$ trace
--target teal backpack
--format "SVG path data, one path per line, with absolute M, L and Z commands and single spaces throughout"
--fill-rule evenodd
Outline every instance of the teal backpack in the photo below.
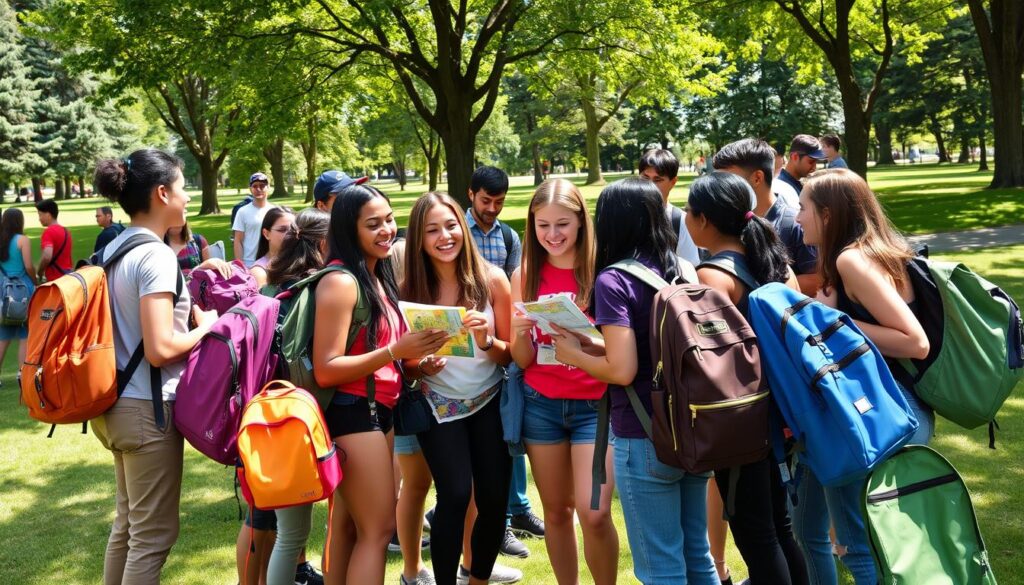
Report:
M 334 388 L 324 389 L 318 385 L 314 376 L 311 355 L 316 314 L 315 289 L 320 278 L 331 272 L 339 271 L 352 274 L 350 270 L 341 264 L 331 264 L 312 275 L 296 282 L 276 296 L 281 302 L 279 326 L 280 336 L 280 363 L 286 370 L 286 378 L 295 385 L 308 391 L 316 398 L 322 409 L 326 410 L 335 392 Z M 346 341 L 346 351 L 351 347 L 360 331 L 366 328 L 370 322 L 371 314 L 368 302 L 361 288 L 359 288 L 356 305 Z M 375 406 L 375 381 L 372 373 L 367 379 L 367 396 L 372 410 Z M 264 286 L 264 294 L 273 291 Z
M 899 366 L 893 368 L 894 376 L 943 417 L 965 428 L 972 429 L 987 423 L 990 427 L 990 446 L 994 447 L 994 422 L 996 414 L 1024 374 L 1024 346 L 1021 315 L 1018 306 L 1003 290 L 976 274 L 960 263 L 931 261 L 920 256 L 910 261 L 907 268 L 918 306 L 917 314 L 932 347 L 924 360 L 899 360 Z
M 992 570 L 966 485 L 953 466 L 937 452 L 924 445 L 910 445 L 875 467 L 867 479 L 862 503 L 867 535 L 882 583 L 889 585 L 996 585 L 996 580 Z

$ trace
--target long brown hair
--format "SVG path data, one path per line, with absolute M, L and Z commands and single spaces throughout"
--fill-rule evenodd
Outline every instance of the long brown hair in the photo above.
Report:
M 440 293 L 440 282 L 430 258 L 423 249 L 426 215 L 437 205 L 447 206 L 455 216 L 463 235 L 462 247 L 456 260 L 456 276 L 459 286 L 458 304 L 472 309 L 483 310 L 490 300 L 487 267 L 479 253 L 462 211 L 452 198 L 445 192 L 428 192 L 417 199 L 410 213 L 405 251 L 405 272 L 400 295 L 403 300 L 421 303 L 435 303 Z
M 836 266 L 837 258 L 847 247 L 856 246 L 869 258 L 879 264 L 885 273 L 893 279 L 898 290 L 906 283 L 906 264 L 914 255 L 906 241 L 890 223 L 876 197 L 864 179 L 855 173 L 846 169 L 829 169 L 812 174 L 804 185 L 802 190 L 816 207 L 820 222 L 819 271 L 823 279 L 823 288 L 828 289 L 840 280 Z
M 324 255 L 321 247 L 328 235 L 330 215 L 316 208 L 308 208 L 299 213 L 285 235 L 278 255 L 271 261 L 267 271 L 267 284 L 280 285 L 303 278 L 325 266 Z
M 558 205 L 576 214 L 580 222 L 580 226 L 575 245 L 575 258 L 573 270 L 577 286 L 576 303 L 582 307 L 588 306 L 595 278 L 595 248 L 593 224 L 584 199 L 578 188 L 567 179 L 548 179 L 538 186 L 529 205 L 524 238 L 523 260 L 521 269 L 522 299 L 527 302 L 537 300 L 540 281 L 540 271 L 547 258 L 547 252 L 537 238 L 535 226 L 535 213 L 540 209 L 550 204 Z
M 22 210 L 15 208 L 9 208 L 4 211 L 0 220 L 0 261 L 7 261 L 10 257 L 10 243 L 15 236 L 24 233 L 24 216 Z

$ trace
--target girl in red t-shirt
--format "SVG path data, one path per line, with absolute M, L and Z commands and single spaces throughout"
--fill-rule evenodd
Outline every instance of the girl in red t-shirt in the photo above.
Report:
M 610 505 L 614 484 L 611 479 L 602 487 L 600 510 L 591 510 L 589 505 L 592 482 L 591 466 L 598 423 L 597 404 L 608 387 L 581 369 L 563 365 L 556 360 L 552 339 L 525 314 L 515 310 L 513 317 L 512 355 L 517 365 L 524 370 L 525 407 L 522 434 L 543 505 L 546 531 L 545 543 L 557 581 L 562 584 L 578 582 L 578 556 L 573 518 L 574 510 L 579 517 L 583 533 L 587 564 L 596 584 L 616 583 L 619 550 L 617 533 L 611 518 Z M 514 272 L 511 279 L 513 302 L 532 301 L 560 294 L 570 294 L 577 305 L 585 310 L 593 293 L 595 251 L 593 226 L 581 193 L 570 181 L 552 178 L 538 187 L 530 203 L 525 233 L 522 266 Z

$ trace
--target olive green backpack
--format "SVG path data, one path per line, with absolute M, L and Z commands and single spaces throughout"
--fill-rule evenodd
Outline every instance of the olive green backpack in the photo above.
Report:
M 296 282 L 275 296 L 282 302 L 278 328 L 280 332 L 280 362 L 286 370 L 286 378 L 295 385 L 308 391 L 315 396 L 321 407 L 326 410 L 335 392 L 333 388 L 325 389 L 319 386 L 315 379 L 311 358 L 316 312 L 315 292 L 317 283 L 326 274 L 337 271 L 347 273 L 355 277 L 349 269 L 340 264 L 330 264 L 316 273 Z M 356 279 L 358 293 L 355 307 L 345 346 L 347 352 L 360 332 L 370 324 L 371 312 L 366 297 Z M 375 378 L 371 374 L 367 379 L 367 395 L 371 408 L 375 401 Z M 266 294 L 274 291 L 268 285 L 262 292 Z
M 862 501 L 865 527 L 882 583 L 888 585 L 997 585 L 992 571 L 967 487 L 955 468 L 937 452 L 924 445 L 910 445 L 876 466 L 868 476 Z

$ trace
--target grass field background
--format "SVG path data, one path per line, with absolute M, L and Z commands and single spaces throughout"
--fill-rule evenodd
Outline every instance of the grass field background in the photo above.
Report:
M 83 436 L 75 426 L 60 427 L 52 439 L 45 438 L 47 427 L 28 418 L 19 403 L 14 378 L 17 357 L 12 347 L 2 365 L 0 395 L 0 584 L 89 584 L 101 582 L 103 551 L 113 515 L 114 484 L 111 458 L 91 433 Z M 970 487 L 996 575 L 1002 583 L 1024 583 L 1024 397 L 1017 390 L 1001 411 L 998 450 L 988 450 L 986 429 L 967 431 L 940 419 L 933 445 L 954 463 Z M 1024 222 L 1021 191 L 979 191 L 990 179 L 965 167 L 926 165 L 872 173 L 872 180 L 897 226 L 915 233 Z M 240 524 L 232 487 L 232 470 L 215 464 L 188 447 L 181 507 L 182 534 L 163 573 L 165 584 L 235 584 L 234 544 Z M 1003 287 L 1014 297 L 1024 301 L 1023 245 L 958 254 L 954 256 Z M 62 201 L 61 223 L 73 229 L 76 258 L 86 256 L 97 233 L 92 212 L 101 199 Z M 554 584 L 542 540 L 527 540 L 532 556 L 525 560 L 500 558 L 500 562 L 524 570 L 526 584 Z M 521 230 L 531 188 L 526 179 L 516 180 L 502 217 Z M 635 583 L 620 508 L 616 502 L 613 512 L 620 536 L 620 583 Z M 212 240 L 229 239 L 226 216 L 193 218 L 195 229 Z M 412 184 L 404 194 L 387 184 L 401 225 L 415 196 L 424 190 Z M 397 583 L 401 561 L 397 554 L 389 557 L 387 584 Z M 325 537 L 322 529 L 313 529 L 309 551 L 317 559 Z M 34 245 L 38 246 L 39 227 L 31 206 L 24 205 Z M 746 573 L 731 542 L 728 559 L 738 578 Z M 225 212 L 242 196 L 225 190 L 220 203 Z M 327 506 L 317 506 L 314 526 L 323 526 Z M 584 187 L 592 206 L 600 188 Z M 539 511 L 540 499 L 531 485 L 531 501 Z M 583 566 L 581 583 L 592 582 Z M 299 197 L 285 202 L 301 208 Z

